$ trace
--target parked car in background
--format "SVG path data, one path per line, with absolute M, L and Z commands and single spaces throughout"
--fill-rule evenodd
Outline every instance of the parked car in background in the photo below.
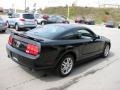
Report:
M 45 14 L 42 15 L 43 19 L 47 20 L 49 17 L 49 15 Z
M 69 24 L 69 21 L 65 18 L 63 16 L 55 15 L 50 15 L 49 17 L 41 22 L 41 25 L 49 24 L 58 23 L 64 23 Z
M 110 40 L 104 37 L 96 35 L 91 29 L 75 24 L 48 24 L 50 25 L 46 25 L 40 28 L 36 28 L 30 31 L 26 32 L 22 34 L 18 33 L 12 33 L 9 38 L 7 46 L 7 50 L 8 56 L 9 57 L 14 61 L 21 65 L 37 70 L 44 69 L 53 68 L 62 76 L 66 76 L 70 74 L 74 66 L 78 61 L 81 62 L 82 62 L 91 57 L 98 56 L 96 55 L 101 55 L 102 57 L 106 57 L 109 55 L 109 51 L 111 46 Z
M 75 19 L 75 23 L 85 24 L 90 25 L 94 25 L 95 24 L 95 20 L 91 18 L 83 17 L 79 17 Z
M 6 23 L 5 19 L 4 21 L 2 17 L 0 17 L 0 31 L 5 32 L 7 28 Z
M 85 24 L 90 25 L 95 25 L 95 20 L 91 18 L 86 18 L 85 20 Z
M 15 26 L 15 30 L 19 30 L 21 28 L 35 28 L 37 25 L 37 21 L 35 19 L 33 14 L 27 13 L 16 13 L 14 14 L 8 18 L 7 23 L 7 27 L 13 26 L 14 28 Z
M 118 29 L 120 29 L 120 23 L 118 23 Z
M 105 23 L 105 26 L 111 28 L 115 28 L 116 26 L 116 25 L 115 21 L 109 21 Z
M 78 17 L 75 19 L 75 23 L 79 23 L 84 24 L 85 22 L 85 18 L 83 17 Z
M 37 24 L 41 24 L 42 21 L 47 20 L 49 16 L 45 14 L 35 14 L 34 16 L 37 21 Z
M 10 8 L 10 9 L 7 10 L 8 17 L 9 15 L 10 17 L 14 14 L 15 10 Z

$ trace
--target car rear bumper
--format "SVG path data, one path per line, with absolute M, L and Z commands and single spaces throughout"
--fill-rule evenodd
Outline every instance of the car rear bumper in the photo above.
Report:
M 36 27 L 38 25 L 19 25 L 19 28 L 29 28 Z
M 0 31 L 6 30 L 7 28 L 8 27 L 2 26 L 0 26 Z
M 22 52 L 21 54 L 21 51 L 15 49 L 8 44 L 7 45 L 6 47 L 8 56 L 10 58 L 15 62 L 23 66 L 34 69 L 35 70 L 47 69 L 54 68 L 54 65 L 50 65 L 50 66 L 45 64 L 45 63 L 42 62 L 42 61 L 41 59 L 41 64 L 40 65 L 39 58 L 40 60 L 39 56 L 33 57 L 32 55 L 28 55 L 28 54 Z

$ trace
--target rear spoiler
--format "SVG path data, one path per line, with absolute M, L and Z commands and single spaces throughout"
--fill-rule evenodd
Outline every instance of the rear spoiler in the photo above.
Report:
M 13 31 L 12 30 L 11 35 L 15 35 L 26 38 L 32 40 L 39 42 L 39 41 L 43 41 L 45 40 L 35 38 L 30 36 L 25 35 L 27 34 L 16 32 L 17 31 Z

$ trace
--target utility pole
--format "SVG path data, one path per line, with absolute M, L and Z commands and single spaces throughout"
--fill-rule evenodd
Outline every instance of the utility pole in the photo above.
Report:
M 71 18 L 70 17 L 70 7 L 71 5 L 69 4 L 67 2 L 67 19 Z M 72 3 L 72 6 L 74 4 L 76 4 L 77 0 L 74 0 Z
M 25 13 L 26 11 L 26 0 L 25 1 Z
M 70 13 L 70 8 L 68 4 L 67 6 L 67 19 L 69 19 Z

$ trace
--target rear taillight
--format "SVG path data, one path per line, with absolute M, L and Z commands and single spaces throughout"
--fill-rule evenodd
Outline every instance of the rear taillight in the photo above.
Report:
M 39 47 L 35 45 L 31 44 L 28 44 L 26 48 L 26 53 L 33 55 L 36 55 L 34 56 L 38 55 L 39 51 Z
M 8 40 L 8 44 L 11 45 L 13 44 L 13 39 L 11 35 L 10 35 Z
M 21 18 L 20 21 L 25 21 L 25 19 L 23 18 Z

